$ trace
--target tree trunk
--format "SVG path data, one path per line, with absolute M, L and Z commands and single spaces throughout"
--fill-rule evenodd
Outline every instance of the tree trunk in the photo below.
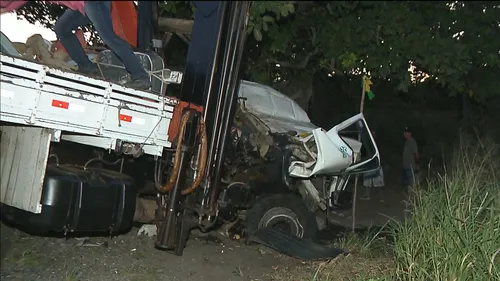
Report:
M 194 21 L 193 20 L 189 20 L 173 18 L 159 17 L 158 20 L 158 28 L 160 31 L 167 32 L 185 34 L 191 34 L 192 29 Z
M 471 119 L 472 119 L 470 97 L 469 99 L 468 93 L 465 92 L 461 94 L 461 118 L 460 122 L 462 127 L 466 129 L 468 129 L 471 124 L 473 123 Z

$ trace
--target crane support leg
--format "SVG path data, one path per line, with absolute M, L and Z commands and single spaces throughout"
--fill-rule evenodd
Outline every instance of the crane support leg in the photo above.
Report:
M 187 123 L 183 135 L 178 137 L 183 139 L 179 155 L 180 163 L 179 169 L 176 171 L 177 175 L 176 181 L 172 190 L 167 195 L 161 195 L 164 208 L 158 209 L 159 213 L 158 220 L 158 232 L 157 239 L 155 243 L 155 247 L 162 250 L 172 251 L 177 255 L 182 255 L 189 231 L 195 226 L 195 217 L 186 215 L 192 208 L 186 205 L 188 197 L 193 195 L 182 196 L 180 191 L 186 187 L 186 171 L 188 170 L 190 160 L 196 150 L 196 134 L 198 125 L 199 115 L 196 111 L 193 111 L 190 118 Z

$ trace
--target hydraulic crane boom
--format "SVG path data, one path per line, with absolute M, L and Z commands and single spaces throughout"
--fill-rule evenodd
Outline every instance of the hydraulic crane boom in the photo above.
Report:
M 191 153 L 188 147 L 175 157 L 180 157 L 177 181 L 164 202 L 164 217 L 160 219 L 156 247 L 163 249 L 172 250 L 177 254 L 182 254 L 189 231 L 198 224 L 202 227 L 209 227 L 215 223 L 217 212 L 217 202 L 219 195 L 222 162 L 227 133 L 234 113 L 239 83 L 239 70 L 245 39 L 245 31 L 250 1 L 195 1 L 196 11 L 186 63 L 181 91 L 181 101 L 203 106 L 203 111 L 199 117 L 198 123 L 205 122 L 208 144 L 208 152 L 205 171 L 206 176 L 201 205 L 191 204 L 190 195 L 184 197 L 180 195 L 181 190 L 185 184 L 186 162 Z M 191 125 L 184 133 L 185 143 L 195 145 L 191 140 L 199 127 Z M 194 209 L 196 214 L 188 212 Z M 198 222 L 194 221 L 197 217 Z

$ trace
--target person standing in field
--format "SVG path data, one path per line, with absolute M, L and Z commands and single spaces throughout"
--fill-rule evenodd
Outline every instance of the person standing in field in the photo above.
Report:
M 411 188 L 416 182 L 416 176 L 418 173 L 418 164 L 419 158 L 418 147 L 417 143 L 413 137 L 412 138 L 412 133 L 409 127 L 405 127 L 403 130 L 403 134 L 405 141 L 403 152 L 403 182 L 406 188 Z

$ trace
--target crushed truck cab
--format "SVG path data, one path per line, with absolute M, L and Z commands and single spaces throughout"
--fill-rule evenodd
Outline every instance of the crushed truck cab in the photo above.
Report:
M 308 178 L 319 175 L 332 175 L 362 173 L 378 169 L 380 161 L 379 153 L 363 114 L 358 114 L 338 124 L 327 131 L 311 123 L 307 114 L 294 100 L 270 87 L 253 82 L 242 81 L 239 92 L 240 104 L 245 112 L 265 124 L 267 130 L 271 133 L 288 133 L 290 139 L 295 143 L 299 144 L 294 155 L 297 159 L 290 163 L 289 172 L 291 176 L 301 178 Z M 363 161 L 356 160 L 356 155 L 360 155 L 362 146 L 370 147 L 370 155 L 364 157 Z M 351 135 L 357 136 L 356 131 L 362 136 L 361 141 L 341 134 L 349 128 Z M 306 155 L 307 159 L 300 159 L 299 154 Z
M 243 143 L 248 143 L 245 151 L 258 151 L 253 153 L 237 154 L 239 159 L 250 158 L 255 162 L 267 166 L 268 175 L 262 178 L 270 178 L 274 180 L 256 182 L 254 185 L 272 185 L 274 189 L 281 184 L 287 186 L 288 189 L 301 194 L 305 201 L 310 202 L 309 207 L 312 211 L 320 210 L 325 211 L 335 207 L 339 193 L 345 192 L 347 184 L 351 175 L 373 171 L 380 168 L 380 155 L 370 130 L 363 114 L 357 114 L 331 128 L 327 131 L 313 124 L 305 112 L 294 100 L 270 87 L 249 81 L 242 81 L 239 92 L 239 104 L 232 133 L 233 139 L 241 143 L 239 147 L 245 147 Z M 237 169 L 250 173 L 251 164 L 239 165 Z M 275 172 L 278 168 L 272 168 L 273 165 L 282 166 L 280 173 Z M 241 178 L 235 174 L 233 182 Z M 261 169 L 253 172 L 262 174 Z

